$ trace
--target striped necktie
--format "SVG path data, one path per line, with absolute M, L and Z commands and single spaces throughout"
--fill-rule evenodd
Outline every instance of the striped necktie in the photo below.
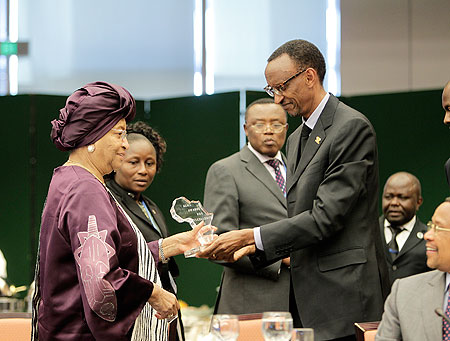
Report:
M 275 178 L 276 183 L 278 184 L 282 191 L 285 196 L 286 194 L 286 183 L 284 178 L 281 172 L 280 167 L 280 161 L 276 159 L 270 159 L 272 160 L 268 160 L 267 163 L 274 168 L 276 177 Z
M 443 341 L 450 341 L 450 325 L 444 318 L 443 321 Z M 445 313 L 446 316 L 450 318 L 450 294 L 448 297 L 447 307 Z

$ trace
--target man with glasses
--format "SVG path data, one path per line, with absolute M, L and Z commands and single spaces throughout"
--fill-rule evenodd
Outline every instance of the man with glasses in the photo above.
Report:
M 286 139 L 287 125 L 286 113 L 280 105 L 274 103 L 273 99 L 265 98 L 252 102 L 246 110 L 244 128 L 249 143 L 240 151 L 213 164 L 207 174 L 204 199 L 204 205 L 207 210 L 214 213 L 213 225 L 220 227 L 218 233 L 261 225 L 280 220 L 287 217 L 285 192 L 286 188 L 286 160 L 280 151 Z M 258 313 L 266 311 L 289 311 L 289 288 L 290 284 L 289 257 L 258 270 L 254 269 L 248 257 L 243 257 L 237 262 L 224 264 L 220 289 L 216 303 L 215 313 L 226 314 L 237 314 Z
M 450 317 L 449 293 L 448 289 L 450 282 L 450 197 L 445 202 L 439 205 L 435 211 L 431 222 L 428 223 L 428 231 L 425 235 L 426 247 L 427 265 L 436 270 L 397 280 L 393 283 L 392 291 L 385 303 L 385 311 L 375 339 L 379 341 L 396 340 L 448 340 L 450 336 L 450 326 L 447 321 L 437 314 L 445 314 L 446 318 Z
M 323 89 L 323 81 L 326 69 L 324 57 L 316 46 L 304 40 L 294 40 L 281 45 L 270 57 L 264 73 L 268 84 L 264 90 L 292 116 L 301 118 L 303 123 L 289 138 L 287 144 L 287 201 L 289 218 L 249 230 L 232 231 L 221 235 L 199 256 L 228 260 L 255 252 L 251 259 L 256 266 L 264 265 L 289 256 L 291 261 L 291 287 L 290 310 L 293 316 L 295 327 L 314 327 L 316 340 L 355 340 L 353 322 L 379 320 L 382 314 L 384 297 L 389 289 L 389 281 L 378 223 L 378 156 L 375 133 L 371 124 L 364 115 L 340 102 L 337 98 Z

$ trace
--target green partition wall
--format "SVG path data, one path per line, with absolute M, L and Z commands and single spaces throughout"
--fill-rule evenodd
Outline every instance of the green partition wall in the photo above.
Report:
M 437 205 L 443 201 L 450 193 L 446 180 L 444 169 L 444 163 L 450 156 L 450 131 L 443 123 L 444 112 L 441 103 L 441 90 L 349 97 L 341 98 L 343 102 L 355 108 L 365 114 L 372 123 L 376 131 L 379 154 L 380 182 L 380 199 L 384 184 L 390 175 L 399 171 L 407 171 L 417 176 L 421 182 L 424 201 L 418 213 L 419 218 L 426 223 L 431 217 Z
M 42 209 L 53 168 L 63 163 L 68 154 L 59 152 L 50 141 L 50 120 L 56 117 L 66 98 L 62 96 L 32 95 L 0 97 L 0 111 L 4 116 L 3 171 L 3 188 L 0 209 L 0 248 L 7 258 L 9 279 L 15 285 L 29 284 L 33 276 L 37 237 Z M 163 167 L 146 193 L 158 204 L 164 213 L 171 232 L 175 233 L 191 228 L 186 224 L 178 224 L 170 216 L 169 211 L 172 200 L 182 195 L 194 200 L 202 200 L 205 177 L 208 167 L 215 161 L 239 150 L 239 91 L 208 96 L 176 98 L 147 102 L 137 101 L 137 117 L 155 127 L 167 141 L 168 147 Z M 364 113 L 372 122 L 377 133 L 380 164 L 380 181 L 382 185 L 389 175 L 396 171 L 405 170 L 414 173 L 422 182 L 424 202 L 418 216 L 424 221 L 428 220 L 437 204 L 450 194 L 442 166 L 449 156 L 450 131 L 442 124 L 441 90 L 430 91 L 348 97 L 341 100 Z M 186 259 L 182 256 L 176 256 L 182 273 L 178 281 L 180 298 L 192 305 L 213 304 L 220 279 L 221 267 L 204 260 Z M 258 98 L 267 96 L 264 92 L 246 91 L 246 104 Z M 289 118 L 289 132 L 293 131 L 301 122 L 301 118 Z

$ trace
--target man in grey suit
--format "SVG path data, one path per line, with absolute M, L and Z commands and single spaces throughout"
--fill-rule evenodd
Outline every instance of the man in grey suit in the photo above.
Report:
M 421 188 L 420 181 L 412 174 L 405 172 L 399 172 L 390 176 L 385 184 L 382 199 L 382 205 L 383 215 L 379 218 L 381 235 L 385 237 L 385 257 L 389 271 L 391 284 L 397 279 L 428 271 L 430 270 L 426 264 L 426 258 L 424 234 L 427 232 L 427 226 L 419 220 L 416 214 L 423 201 L 421 194 Z
M 377 332 L 376 340 L 380 341 L 403 340 L 446 340 L 450 339 L 449 324 L 435 313 L 435 309 L 441 309 L 450 318 L 450 307 L 448 303 L 448 287 L 450 280 L 450 203 L 448 198 L 444 203 L 438 206 L 429 225 L 430 230 L 425 234 L 427 262 L 428 266 L 437 270 L 424 273 L 401 279 L 394 282 L 391 293 L 385 302 L 385 311 Z
M 353 323 L 357 321 L 370 321 L 379 320 L 382 313 L 384 297 L 389 286 L 387 270 L 383 254 L 383 247 L 378 224 L 378 159 L 375 133 L 371 124 L 365 116 L 344 104 L 323 89 L 325 62 L 323 56 L 315 45 L 303 40 L 293 40 L 282 45 L 269 57 L 265 75 L 268 84 L 265 89 L 292 116 L 302 116 L 303 123 L 289 138 L 287 144 L 287 201 L 289 218 L 255 228 L 229 232 L 221 235 L 199 256 L 230 260 L 255 252 L 253 259 L 255 265 L 271 263 L 290 255 L 292 292 L 290 310 L 294 319 L 294 327 L 314 327 L 316 340 L 355 340 Z
M 244 229 L 280 220 L 287 217 L 286 200 L 284 195 L 286 174 L 286 161 L 280 151 L 286 139 L 287 125 L 286 113 L 280 105 L 274 103 L 273 99 L 265 98 L 252 102 L 246 110 L 244 129 L 249 142 L 242 150 L 213 164 L 207 173 L 204 197 L 204 205 L 207 210 L 214 213 L 213 224 L 219 227 L 218 233 L 239 229 Z M 259 270 L 254 269 L 248 257 L 244 257 L 233 263 L 222 263 L 224 267 L 219 294 L 216 302 L 215 313 L 228 314 L 239 314 L 258 313 L 266 311 L 289 311 L 289 288 L 290 284 L 289 259 L 280 260 Z M 275 159 L 278 165 L 279 185 L 277 181 L 277 170 L 272 165 Z

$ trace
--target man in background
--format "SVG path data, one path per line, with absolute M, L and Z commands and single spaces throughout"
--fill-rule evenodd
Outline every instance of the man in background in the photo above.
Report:
M 449 80 L 444 88 L 442 95 L 442 106 L 445 112 L 444 119 L 443 121 L 445 125 L 449 126 L 450 129 L 450 82 Z M 447 175 L 447 181 L 450 187 L 450 159 L 448 159 L 445 165 L 446 177 Z
M 450 340 L 450 325 L 441 317 L 434 313 L 436 309 L 450 318 L 449 292 L 448 287 L 450 279 L 450 200 L 446 198 L 446 201 L 437 207 L 431 221 L 428 225 L 430 230 L 425 234 L 426 245 L 427 265 L 436 270 L 400 279 L 394 282 L 391 293 L 385 302 L 385 310 L 375 339 L 379 341 L 402 340 Z
M 383 215 L 379 218 L 380 226 L 380 230 L 386 241 L 385 248 L 386 261 L 388 266 L 391 284 L 397 279 L 424 272 L 430 270 L 426 264 L 426 255 L 424 235 L 427 231 L 427 227 L 419 219 L 416 214 L 423 201 L 421 194 L 421 185 L 418 179 L 412 174 L 405 172 L 399 172 L 390 176 L 385 184 L 382 199 L 382 205 Z
M 280 105 L 274 103 L 273 99 L 266 98 L 253 101 L 246 110 L 244 127 L 248 143 L 242 150 L 213 164 L 207 174 L 204 197 L 204 205 L 207 210 L 214 213 L 213 224 L 219 227 L 218 233 L 239 229 L 243 229 L 280 220 L 287 217 L 285 192 L 286 188 L 286 161 L 280 151 L 286 139 L 287 123 L 286 113 Z M 259 270 L 254 269 L 248 257 L 244 257 L 234 263 L 221 263 L 224 267 L 222 278 L 214 313 L 227 314 L 239 314 L 258 313 L 266 311 L 289 311 L 289 258 L 280 260 Z

